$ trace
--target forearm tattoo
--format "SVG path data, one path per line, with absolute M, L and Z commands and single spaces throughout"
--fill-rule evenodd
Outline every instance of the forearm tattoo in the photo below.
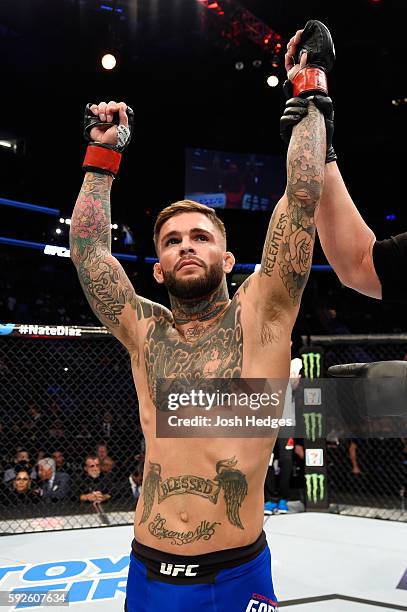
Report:
M 111 177 L 91 173 L 87 173 L 72 216 L 70 234 L 71 257 L 77 268 L 80 282 L 92 309 L 101 322 L 110 327 L 119 325 L 119 318 L 127 302 L 135 309 L 136 303 L 136 294 L 121 265 L 110 253 L 111 243 L 110 218 L 110 191 Z
M 95 173 L 86 173 L 85 178 L 72 215 L 70 231 L 71 256 L 74 262 L 84 256 L 88 247 L 100 247 L 105 248 L 109 253 L 111 246 L 111 236 L 110 225 L 111 221 L 110 208 L 110 192 L 112 181 L 111 177 Z
M 315 238 L 315 213 L 322 191 L 326 145 L 325 127 L 322 115 L 311 102 L 308 115 L 294 128 L 287 156 L 287 191 L 288 205 L 286 211 L 275 211 L 271 219 L 264 247 L 260 274 L 271 276 L 277 264 L 280 278 L 287 291 L 293 306 L 298 304 L 311 269 L 312 255 Z
M 218 461 L 215 468 L 217 473 L 212 480 L 198 476 L 188 475 L 179 475 L 170 477 L 163 480 L 161 476 L 161 464 L 149 462 L 149 470 L 143 484 L 143 511 L 140 524 L 147 521 L 151 513 L 155 500 L 160 504 L 170 496 L 187 494 L 198 495 L 205 498 L 213 504 L 217 504 L 220 492 L 222 489 L 226 507 L 226 512 L 229 522 L 240 529 L 244 529 L 239 514 L 239 510 L 248 492 L 248 486 L 245 474 L 236 468 L 237 460 L 233 457 L 228 459 Z

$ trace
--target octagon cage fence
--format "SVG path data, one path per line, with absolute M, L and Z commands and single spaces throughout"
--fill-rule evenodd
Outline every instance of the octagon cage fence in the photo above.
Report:
M 54 325 L 0 324 L 0 471 L 0 534 L 132 524 L 136 504 L 141 493 L 145 447 L 128 353 L 105 328 Z M 407 440 L 401 437 L 378 439 L 326 439 L 328 496 L 327 510 L 346 514 L 405 521 L 407 517 L 405 509 L 407 477 Z M 349 362 L 405 359 L 407 355 L 407 335 L 386 336 L 323 336 L 303 338 L 303 353 L 312 345 L 324 346 L 323 376 L 330 365 Z M 290 499 L 303 501 L 302 508 L 308 509 L 304 472 L 300 457 L 295 458 L 291 478 Z M 40 476 L 40 459 L 53 458 L 56 470 L 52 481 L 45 487 Z M 98 500 L 85 495 L 99 489 L 105 497 Z M 95 486 L 90 486 L 88 470 L 96 470 Z M 26 495 L 16 494 L 17 480 L 25 487 Z M 310 373 L 307 363 L 302 373 L 304 380 Z M 44 462 L 47 469 L 52 462 Z

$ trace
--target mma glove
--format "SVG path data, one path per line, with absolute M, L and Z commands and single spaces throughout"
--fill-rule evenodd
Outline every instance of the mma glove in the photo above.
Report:
M 335 59 L 335 53 L 334 46 L 331 35 L 328 29 L 324 24 L 317 20 L 310 20 L 306 24 L 301 36 L 300 49 L 296 63 L 300 63 L 301 56 L 305 51 L 307 54 L 307 64 L 296 73 L 292 80 L 293 96 L 308 97 L 312 95 L 328 95 L 327 76 L 333 66 Z
M 337 157 L 332 145 L 334 126 L 334 115 L 332 101 L 328 96 L 327 75 L 332 68 L 335 60 L 335 51 L 331 35 L 327 27 L 318 20 L 309 20 L 306 25 L 301 36 L 300 49 L 295 63 L 300 63 L 302 53 L 307 52 L 307 65 L 300 69 L 292 79 L 285 82 L 283 88 L 287 100 L 286 107 L 280 122 L 280 133 L 283 140 L 288 144 L 291 137 L 292 129 L 308 112 L 308 104 L 311 99 L 317 108 L 321 111 L 325 119 L 327 143 L 326 163 L 336 161 Z
M 87 104 L 84 115 L 84 138 L 89 142 L 83 164 L 83 168 L 85 172 L 94 172 L 109 175 L 115 178 L 118 172 L 121 160 L 122 153 L 127 147 L 131 139 L 134 123 L 134 111 L 129 107 L 127 107 L 128 127 L 119 123 L 119 113 L 114 113 L 112 124 L 117 126 L 117 144 L 115 145 L 100 143 L 92 140 L 90 134 L 92 128 L 98 125 L 109 126 L 112 125 L 101 121 L 90 109 L 92 104 Z

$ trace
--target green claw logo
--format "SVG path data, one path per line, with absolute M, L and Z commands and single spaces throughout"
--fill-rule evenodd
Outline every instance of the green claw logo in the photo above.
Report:
M 304 373 L 304 377 L 310 379 L 319 378 L 321 375 L 321 354 L 312 352 L 310 353 L 304 353 L 301 355 L 303 363 Z
M 318 502 L 322 502 L 325 496 L 325 474 L 310 473 L 305 475 L 306 482 L 306 486 L 307 500 L 311 501 L 315 504 Z
M 309 413 L 303 413 L 305 424 L 305 432 L 306 438 L 311 440 L 313 442 L 322 437 L 322 413 L 311 412 Z

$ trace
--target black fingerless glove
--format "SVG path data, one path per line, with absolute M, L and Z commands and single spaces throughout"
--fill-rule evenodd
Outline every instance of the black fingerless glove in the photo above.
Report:
M 290 81 L 286 81 L 283 86 L 284 93 L 288 99 L 282 116 L 280 120 L 280 134 L 283 141 L 288 145 L 291 137 L 293 127 L 299 123 L 308 114 L 308 105 L 309 101 L 313 102 L 323 115 L 325 120 L 327 145 L 326 156 L 325 162 L 329 163 L 337 160 L 337 156 L 335 152 L 332 144 L 334 129 L 334 114 L 332 100 L 326 96 L 315 95 L 307 98 L 292 97 L 292 85 Z

